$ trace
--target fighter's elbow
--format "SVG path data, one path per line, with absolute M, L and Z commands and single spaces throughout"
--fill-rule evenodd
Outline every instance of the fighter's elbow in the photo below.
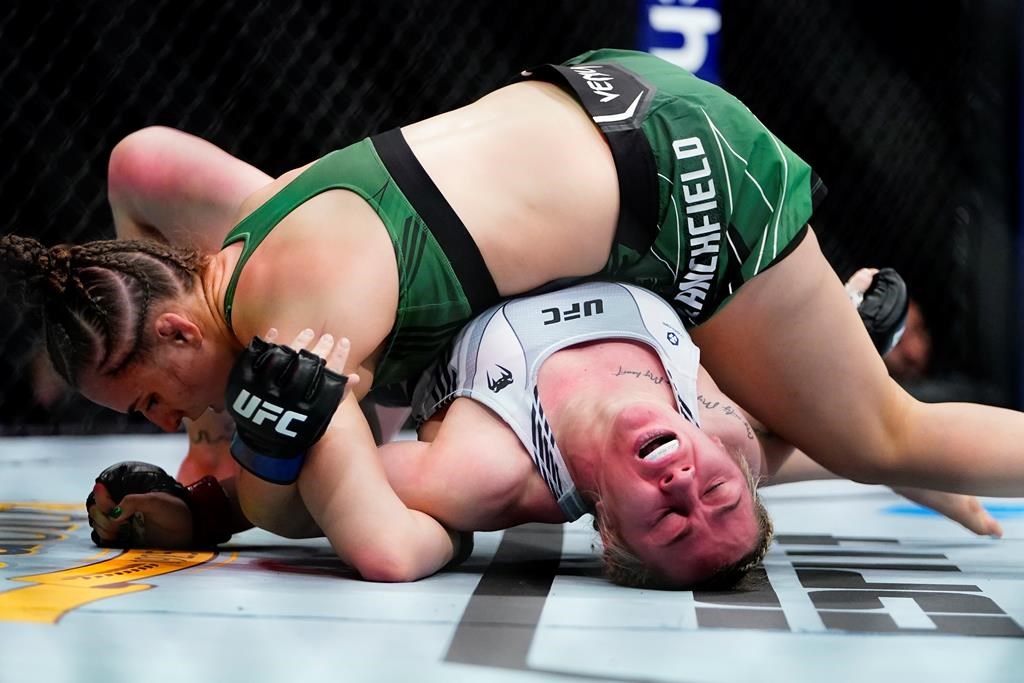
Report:
M 108 192 L 112 198 L 133 197 L 150 189 L 153 185 L 164 177 L 160 163 L 168 146 L 175 144 L 176 140 L 184 135 L 179 131 L 160 126 L 150 126 L 129 134 L 115 145 L 111 152 L 108 162 Z
M 377 549 L 368 551 L 362 551 L 351 558 L 350 562 L 364 580 L 375 582 L 399 583 L 416 581 L 427 576 L 430 572 L 423 569 L 412 554 L 392 549 Z

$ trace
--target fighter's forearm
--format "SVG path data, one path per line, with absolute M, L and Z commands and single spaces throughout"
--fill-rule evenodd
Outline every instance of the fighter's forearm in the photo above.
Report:
M 217 412 L 210 409 L 198 419 L 184 421 L 189 440 L 188 452 L 180 467 L 176 478 L 185 483 L 196 480 L 206 474 L 212 474 L 220 479 L 235 475 L 238 468 L 230 454 L 229 447 L 234 431 L 234 422 L 224 413 Z
M 804 453 L 789 446 L 789 452 L 788 457 L 781 461 L 778 466 L 764 483 L 766 485 L 771 485 L 795 482 L 838 478 L 836 475 L 812 459 Z
M 298 484 L 282 485 L 272 484 L 256 477 L 243 469 L 236 478 L 236 488 L 233 497 L 241 514 L 255 526 L 275 534 L 288 538 L 310 538 L 324 535 L 308 510 L 300 494 Z
M 235 425 L 230 416 L 226 412 L 214 410 L 210 408 L 201 417 L 195 420 L 186 420 L 185 424 L 190 444 L 206 446 L 228 447 L 235 432 Z
M 391 488 L 368 428 L 354 400 L 346 399 L 340 407 L 326 435 L 309 454 L 299 478 L 299 486 L 304 502 L 340 557 L 359 571 L 365 579 L 381 581 L 411 581 L 434 573 L 452 559 L 456 541 L 440 524 L 428 515 L 408 509 Z
M 746 427 L 748 436 L 755 440 L 761 459 L 760 474 L 773 478 L 771 483 L 780 483 L 775 481 L 775 476 L 778 471 L 791 457 L 796 451 L 793 445 L 775 434 L 759 421 L 741 407 L 719 401 L 713 401 L 715 408 L 736 419 L 743 423 Z M 814 463 L 804 456 L 807 461 Z M 698 400 L 704 400 L 702 396 Z

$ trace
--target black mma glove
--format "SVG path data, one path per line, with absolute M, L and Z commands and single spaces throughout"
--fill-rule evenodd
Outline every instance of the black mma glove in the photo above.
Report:
M 905 329 L 909 307 L 909 299 L 906 285 L 901 276 L 893 268 L 883 268 L 876 273 L 870 285 L 864 293 L 863 298 L 858 307 L 859 314 L 874 344 L 882 356 L 886 355 L 899 341 Z
M 190 548 L 211 547 L 229 540 L 235 530 L 231 505 L 226 493 L 217 480 L 211 476 L 206 476 L 186 487 L 181 484 L 160 467 L 143 462 L 125 461 L 108 467 L 94 480 L 106 488 L 113 501 L 120 504 L 124 496 L 157 492 L 167 493 L 183 501 L 191 513 L 192 530 Z M 143 539 L 142 521 L 134 518 L 119 526 L 118 537 L 111 541 L 102 541 L 94 529 L 91 535 L 92 540 L 97 546 L 125 548 L 149 546 Z M 94 492 L 90 492 L 86 500 L 86 506 L 88 511 L 96 504 Z M 88 523 L 93 526 L 91 514 Z
M 445 565 L 445 569 L 457 567 L 467 560 L 471 556 L 474 549 L 474 536 L 473 532 L 456 532 L 457 543 L 452 559 Z
M 232 456 L 246 469 L 262 479 L 279 484 L 290 484 L 296 480 L 307 452 L 324 434 L 344 394 L 347 377 L 327 369 L 325 359 L 305 350 L 299 351 L 255 337 L 237 360 L 230 374 L 226 397 L 226 406 L 236 424 L 237 432 L 231 446 Z
M 126 495 L 156 492 L 167 493 L 180 499 L 188 505 L 190 497 L 187 489 L 160 467 L 145 462 L 125 461 L 108 467 L 96 478 L 96 482 L 104 485 L 114 502 L 119 504 Z M 98 546 L 124 548 L 136 546 L 139 542 L 133 520 L 119 527 L 118 539 L 110 541 L 102 541 L 95 530 L 91 534 L 92 541 Z M 95 493 L 89 492 L 86 501 L 87 510 L 95 505 Z M 93 527 L 91 515 L 88 523 Z

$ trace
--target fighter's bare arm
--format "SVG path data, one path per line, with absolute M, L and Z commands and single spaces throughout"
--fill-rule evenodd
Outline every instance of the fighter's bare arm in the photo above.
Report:
M 235 297 L 233 331 L 241 344 L 272 326 L 280 329 L 280 339 L 292 339 L 302 328 L 311 328 L 317 337 L 326 332 L 351 339 L 351 352 L 345 373 L 356 372 L 364 379 L 338 408 L 324 437 L 309 452 L 296 487 L 271 484 L 243 471 L 238 477 L 238 492 L 245 515 L 260 527 L 277 528 L 298 495 L 341 558 L 355 567 L 365 578 L 381 580 L 409 580 L 435 572 L 452 557 L 453 539 L 438 523 L 424 514 L 408 510 L 389 485 L 367 422 L 356 402 L 370 386 L 380 348 L 393 327 L 398 297 L 398 278 L 391 241 L 372 208 L 352 193 L 337 191 L 320 194 L 291 213 L 253 255 L 239 279 Z M 250 201 L 261 202 L 265 197 L 256 196 Z
M 272 177 L 205 140 L 182 131 L 160 126 L 151 126 L 128 135 L 113 148 L 108 162 L 108 197 L 118 238 L 127 239 L 144 238 L 157 239 L 174 244 L 192 246 L 204 253 L 215 253 L 235 222 L 239 208 L 247 197 L 273 181 Z
M 841 478 L 772 432 L 720 391 L 702 367 L 700 372 L 699 397 L 704 421 L 730 431 L 732 446 L 740 445 L 739 450 L 754 454 L 761 462 L 758 486 L 764 486 L 803 481 Z M 895 486 L 891 489 L 907 499 L 936 511 L 977 534 L 1001 536 L 1003 530 L 975 496 L 903 486 Z

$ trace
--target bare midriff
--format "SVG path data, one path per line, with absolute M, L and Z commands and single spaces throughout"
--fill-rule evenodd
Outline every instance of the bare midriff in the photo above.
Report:
M 403 132 L 413 152 L 473 236 L 502 295 L 519 293 L 561 277 L 593 274 L 605 265 L 613 241 L 619 208 L 619 190 L 614 162 L 604 137 L 575 100 L 556 86 L 540 82 L 523 82 L 504 87 L 470 105 L 403 128 Z

